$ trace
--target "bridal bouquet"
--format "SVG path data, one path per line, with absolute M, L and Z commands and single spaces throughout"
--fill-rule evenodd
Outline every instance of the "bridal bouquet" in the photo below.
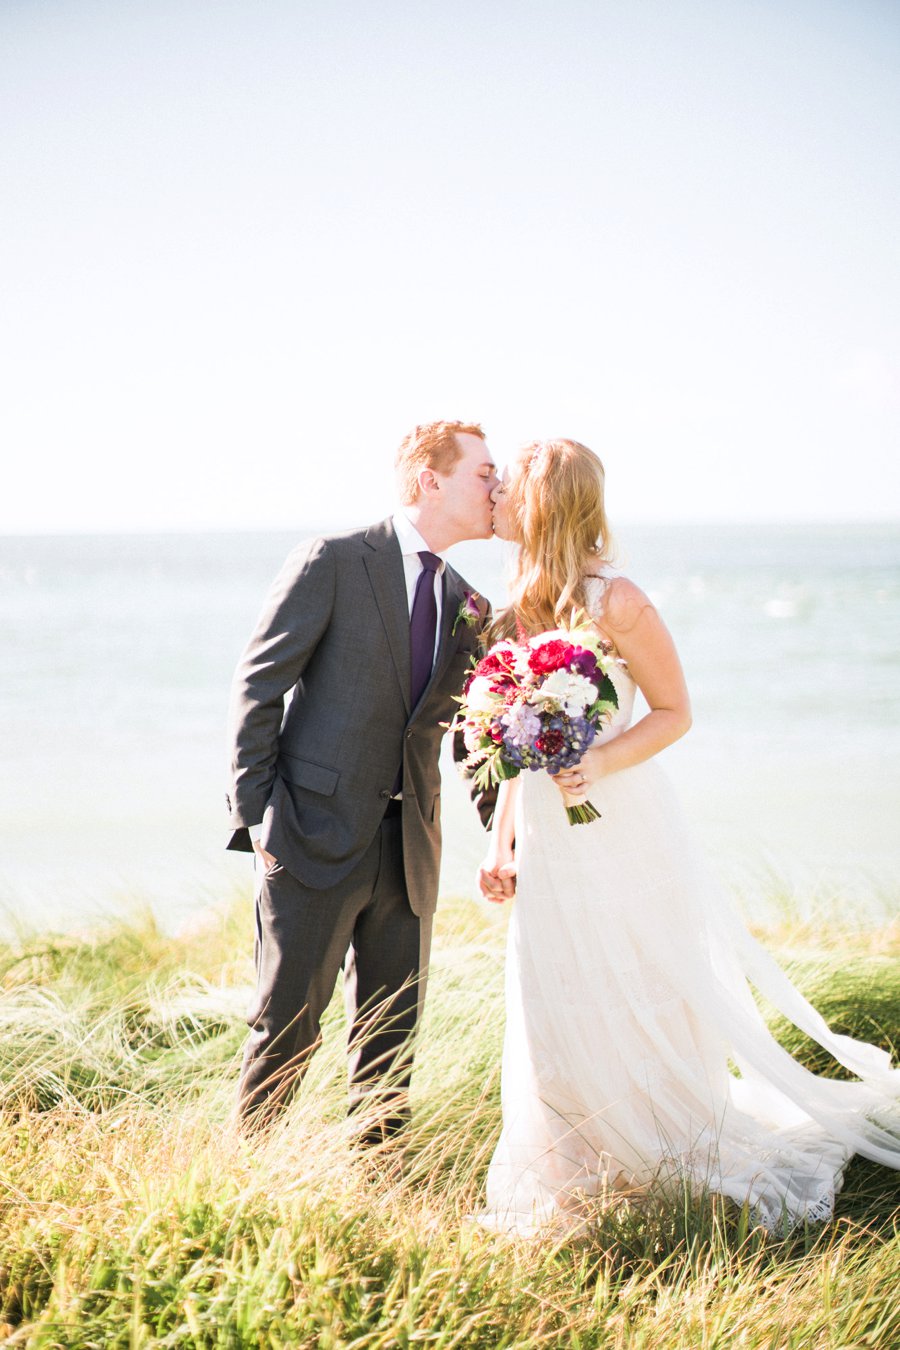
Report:
M 552 775 L 579 762 L 602 725 L 618 707 L 616 691 L 608 672 L 613 664 L 608 646 L 588 622 L 568 630 L 549 631 L 522 642 L 500 641 L 475 665 L 459 698 L 460 708 L 450 727 L 462 731 L 468 756 L 462 767 L 475 770 L 474 782 L 480 788 L 517 776 L 522 769 L 545 769 Z M 566 809 L 570 824 L 587 823 L 600 817 L 588 800 L 566 794 Z

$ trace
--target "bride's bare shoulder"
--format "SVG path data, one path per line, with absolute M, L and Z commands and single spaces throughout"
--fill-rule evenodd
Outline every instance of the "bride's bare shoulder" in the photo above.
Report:
M 655 609 L 653 603 L 644 591 L 629 578 L 619 574 L 592 574 L 591 581 L 602 582 L 600 601 L 601 612 L 594 616 L 600 621 L 603 628 L 614 634 L 626 634 L 632 630 L 646 611 Z

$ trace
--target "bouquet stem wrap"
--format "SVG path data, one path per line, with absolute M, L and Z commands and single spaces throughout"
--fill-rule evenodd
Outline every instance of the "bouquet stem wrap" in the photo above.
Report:
M 563 790 L 562 794 L 568 819 L 570 824 L 585 824 L 590 823 L 600 818 L 600 813 L 585 796 L 574 796 Z

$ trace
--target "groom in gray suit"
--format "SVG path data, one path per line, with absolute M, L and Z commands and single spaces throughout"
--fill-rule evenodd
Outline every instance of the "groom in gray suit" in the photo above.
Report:
M 235 675 L 230 716 L 232 767 L 228 804 L 233 832 L 229 847 L 257 852 L 256 940 L 257 984 L 239 1089 L 239 1108 L 245 1126 L 268 1124 L 289 1099 L 320 1040 L 320 1023 L 342 965 L 350 1034 L 350 1097 L 361 1141 L 374 1144 L 398 1134 L 408 1118 L 411 1043 L 424 992 L 441 857 L 439 745 L 477 646 L 488 607 L 441 556 L 451 544 L 492 534 L 490 495 L 499 480 L 480 427 L 455 421 L 420 425 L 404 439 L 395 457 L 400 510 L 372 527 L 304 542 L 291 554 L 277 579 Z

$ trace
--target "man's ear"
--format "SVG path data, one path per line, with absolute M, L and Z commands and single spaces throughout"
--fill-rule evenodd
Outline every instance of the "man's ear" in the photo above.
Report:
M 433 470 L 429 467 L 425 467 L 418 472 L 417 480 L 421 494 L 425 496 L 432 496 L 439 492 L 440 488 L 439 482 Z

